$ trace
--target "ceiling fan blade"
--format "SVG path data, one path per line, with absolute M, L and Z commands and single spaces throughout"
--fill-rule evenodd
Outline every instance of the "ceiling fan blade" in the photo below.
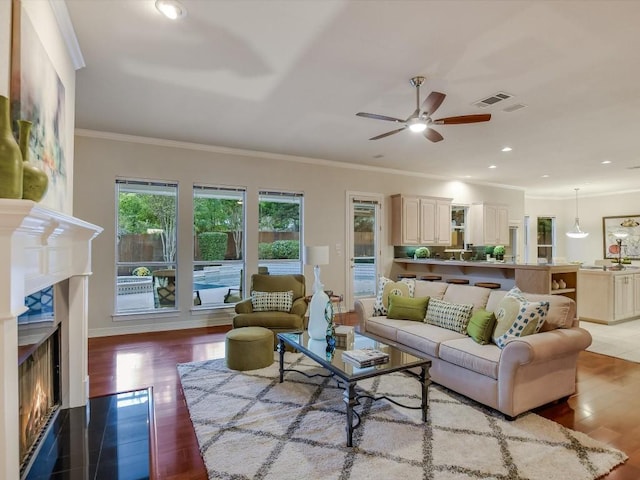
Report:
M 439 133 L 431 128 L 427 128 L 424 132 L 423 134 L 426 138 L 432 142 L 438 142 L 443 140 L 443 136 Z
M 476 114 L 474 115 L 468 115 L 449 117 L 438 119 L 433 121 L 433 124 L 443 125 L 444 124 L 462 124 L 484 122 L 491 120 L 491 114 Z
M 387 132 L 376 136 L 369 139 L 370 140 L 376 140 L 392 135 L 404 130 L 407 127 L 402 127 L 402 128 Z
M 404 123 L 404 120 L 403 120 L 396 118 L 383 115 L 367 113 L 363 112 L 358 112 L 356 115 L 361 117 L 374 119 L 379 120 L 391 121 L 397 123 Z
M 420 108 L 423 113 L 428 117 L 436 111 L 445 99 L 446 95 L 442 93 L 434 91 L 430 93 L 428 97 L 425 99 Z

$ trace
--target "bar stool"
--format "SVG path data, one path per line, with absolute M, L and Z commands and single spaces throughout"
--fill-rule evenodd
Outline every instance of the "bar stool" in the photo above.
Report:
M 438 281 L 442 280 L 442 277 L 439 275 L 424 275 L 420 277 L 420 280 L 429 281 Z
M 410 273 L 402 273 L 397 275 L 397 280 L 406 279 L 414 279 L 416 278 L 416 274 Z
M 498 289 L 502 288 L 500 283 L 490 282 L 477 282 L 473 285 L 480 287 L 482 287 L 492 289 Z
M 446 280 L 446 283 L 460 285 L 467 285 L 470 283 L 468 279 L 458 278 L 450 278 Z

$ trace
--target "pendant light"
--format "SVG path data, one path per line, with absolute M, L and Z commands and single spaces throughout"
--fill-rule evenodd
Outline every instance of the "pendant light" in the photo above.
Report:
M 580 239 L 588 237 L 588 233 L 581 230 L 579 223 L 578 208 L 578 192 L 579 188 L 575 188 L 576 194 L 576 210 L 575 223 L 573 227 L 570 231 L 566 232 L 566 235 L 571 238 L 575 238 Z

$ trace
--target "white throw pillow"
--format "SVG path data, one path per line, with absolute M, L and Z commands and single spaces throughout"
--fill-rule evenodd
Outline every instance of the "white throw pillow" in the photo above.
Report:
M 544 323 L 549 309 L 549 302 L 544 301 L 536 302 L 529 302 L 518 288 L 514 288 L 508 292 L 500 302 L 495 310 L 496 322 L 496 326 L 492 337 L 495 344 L 500 348 L 504 348 L 509 340 L 515 338 L 533 334 L 538 332 Z
M 381 276 L 379 280 L 376 300 L 374 304 L 374 316 L 382 316 L 387 315 L 389 306 L 389 295 L 398 295 L 413 298 L 415 290 L 415 279 L 403 279 L 397 282 L 383 276 Z

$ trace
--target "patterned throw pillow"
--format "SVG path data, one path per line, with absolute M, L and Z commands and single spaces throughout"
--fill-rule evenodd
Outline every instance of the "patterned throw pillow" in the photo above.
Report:
M 542 326 L 546 318 L 549 307 L 549 302 L 528 302 L 520 290 L 516 287 L 509 291 L 497 306 L 495 313 L 497 323 L 492 337 L 494 342 L 499 348 L 504 348 L 510 339 L 530 335 L 538 332 Z
M 252 306 L 254 312 L 267 311 L 279 311 L 288 312 L 291 310 L 293 299 L 293 291 L 273 292 L 269 292 L 253 291 L 251 298 Z
M 431 298 L 428 304 L 426 318 L 426 323 L 455 331 L 459 333 L 466 334 L 467 327 L 473 308 L 473 304 L 454 304 L 439 299 Z
M 387 315 L 389 306 L 389 295 L 398 295 L 412 298 L 414 296 L 415 286 L 415 279 L 403 279 L 397 282 L 395 282 L 381 275 L 378 285 L 378 292 L 376 300 L 374 304 L 374 316 L 382 316 Z

